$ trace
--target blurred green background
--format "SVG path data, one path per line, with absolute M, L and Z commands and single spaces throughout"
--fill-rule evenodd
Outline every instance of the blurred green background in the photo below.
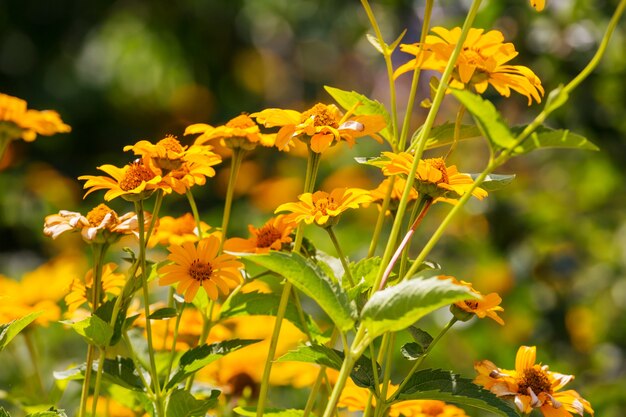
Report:
M 193 123 L 222 124 L 238 114 L 275 106 L 302 110 L 318 101 L 331 102 L 322 87 L 328 85 L 359 92 L 388 103 L 388 85 L 382 59 L 364 37 L 371 29 L 358 0 L 206 0 L 154 1 L 4 0 L 0 5 L 0 92 L 26 99 L 32 109 L 56 109 L 74 130 L 69 134 L 38 138 L 35 143 L 14 142 L 0 172 L 0 273 L 16 278 L 62 250 L 42 235 L 43 216 L 65 209 L 84 212 L 100 202 L 101 195 L 90 196 L 84 203 L 77 176 L 96 173 L 96 167 L 105 163 L 121 165 L 133 159 L 121 149 L 141 139 L 156 141 L 170 133 L 181 137 L 185 127 Z M 472 282 L 484 293 L 498 290 L 503 298 L 505 326 L 476 320 L 449 334 L 429 365 L 455 369 L 472 378 L 475 360 L 490 359 L 503 368 L 512 368 L 519 344 L 538 345 L 539 359 L 558 372 L 577 375 L 571 386 L 592 402 L 598 416 L 621 417 L 626 406 L 626 185 L 626 146 L 626 26 L 623 19 L 600 66 L 571 97 L 570 102 L 551 117 L 547 125 L 581 133 L 602 148 L 600 152 L 545 150 L 513 160 L 499 171 L 518 175 L 507 189 L 491 194 L 485 202 L 473 202 L 431 255 L 447 273 Z M 548 92 L 575 76 L 593 54 L 617 1 L 549 0 L 547 10 L 537 14 L 525 0 L 486 1 L 475 26 L 500 29 L 520 53 L 513 63 L 532 67 Z M 268 193 L 301 189 L 304 160 L 262 149 L 244 168 L 234 218 L 244 219 L 232 231 L 244 235 L 247 223 L 263 223 L 278 202 L 267 198 Z M 385 148 L 366 138 L 352 150 L 342 149 L 323 159 L 320 186 L 349 185 L 374 188 L 381 177 L 373 169 L 355 166 L 352 156 L 373 156 Z M 418 41 L 423 1 L 384 0 L 371 2 L 388 43 L 407 27 L 406 43 Z M 363 254 L 375 210 L 359 219 L 354 215 L 340 225 L 339 236 L 355 259 Z M 221 168 L 216 180 L 196 191 L 204 219 L 214 225 L 219 224 L 227 171 Z M 509 120 L 523 124 L 539 112 L 540 106 L 527 107 L 525 97 L 502 98 L 488 93 Z M 485 145 L 479 141 L 464 143 L 452 158 L 462 171 L 480 171 L 485 163 Z M 460 26 L 469 1 L 437 0 L 432 25 Z M 434 208 L 431 220 L 412 248 L 416 248 L 449 207 Z M 166 210 L 177 215 L 187 210 L 182 197 L 166 200 Z M 400 103 L 405 102 L 410 79 L 407 75 L 398 80 Z M 446 311 L 423 326 L 434 331 L 447 320 Z M 0 388 L 11 386 L 16 373 L 0 371 Z M 58 369 L 52 353 L 41 362 L 46 372 Z M 329 243 L 322 234 L 313 236 L 319 246 L 333 254 Z M 424 118 L 422 108 L 412 116 L 416 128 Z M 393 60 L 397 66 L 409 59 L 398 51 Z M 111 205 L 121 211 L 131 209 L 121 201 Z M 420 99 L 424 98 L 428 77 L 424 77 Z

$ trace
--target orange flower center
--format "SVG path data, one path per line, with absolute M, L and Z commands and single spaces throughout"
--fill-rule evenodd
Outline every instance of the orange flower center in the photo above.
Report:
M 148 181 L 155 177 L 155 174 L 143 165 L 142 161 L 129 164 L 123 178 L 119 181 L 120 188 L 125 191 L 129 191 L 134 189 L 140 186 L 144 181 Z
M 171 135 L 167 135 L 166 137 L 158 142 L 157 141 L 157 146 L 163 147 L 164 148 L 168 151 L 174 152 L 177 153 L 182 153 L 184 150 L 182 146 L 175 136 Z
M 476 310 L 478 307 L 478 301 L 474 300 L 465 300 L 464 303 L 466 306 L 472 310 Z
M 282 239 L 282 233 L 272 225 L 266 225 L 262 227 L 257 231 L 257 242 L 256 246 L 260 248 L 265 248 L 269 247 L 276 241 Z
M 421 404 L 421 413 L 426 416 L 432 416 L 434 417 L 439 416 L 444 413 L 444 403 L 436 401 L 425 401 Z
M 100 204 L 94 208 L 88 213 L 86 217 L 88 221 L 91 226 L 99 226 L 105 218 L 107 214 L 112 213 L 113 218 L 116 219 L 117 217 L 114 211 L 104 204 Z
M 423 161 L 426 163 L 441 172 L 442 176 L 442 177 L 437 183 L 437 184 L 442 183 L 449 184 L 449 178 L 447 172 L 447 168 L 443 159 L 444 158 L 430 158 Z
M 552 392 L 552 385 L 548 377 L 544 371 L 538 367 L 533 367 L 528 369 L 524 370 L 522 378 L 518 382 L 518 393 L 528 395 L 528 388 L 531 388 L 533 392 L 537 395 L 543 392 L 550 393 Z
M 317 199 L 314 203 L 315 207 L 318 211 L 322 212 L 323 215 L 328 215 L 327 210 L 335 210 L 337 209 L 337 205 L 334 199 L 335 198 L 328 196 L 330 197 L 324 198 L 324 197 Z
M 468 65 L 475 66 L 480 69 L 486 69 L 484 64 L 485 60 L 481 54 L 477 51 L 473 50 L 468 47 L 463 47 L 463 57 Z
M 328 106 L 321 103 L 318 103 L 310 109 L 302 113 L 302 122 L 304 122 L 313 116 L 313 123 L 315 127 L 324 126 L 329 126 L 335 128 L 339 128 L 339 121 L 333 113 L 329 110 Z
M 213 272 L 213 268 L 210 263 L 204 262 L 198 259 L 195 259 L 190 266 L 188 271 L 190 276 L 196 281 L 201 283 L 205 280 L 209 280 Z
M 234 118 L 227 122 L 225 126 L 231 128 L 237 128 L 244 129 L 256 126 L 256 123 L 247 115 L 245 113 Z

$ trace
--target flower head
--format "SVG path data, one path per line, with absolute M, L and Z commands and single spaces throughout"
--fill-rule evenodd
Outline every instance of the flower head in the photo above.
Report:
M 58 133 L 63 133 L 70 132 L 71 128 L 61 120 L 60 116 L 56 111 L 48 110 L 40 111 L 28 109 L 26 101 L 12 96 L 0 93 L 0 133 L 3 133 L 11 139 L 16 139 L 21 138 L 28 142 L 35 141 L 37 134 L 48 136 Z
M 91 305 L 94 288 L 93 269 L 89 269 L 84 279 L 74 279 L 70 285 L 70 291 L 65 297 L 65 301 L 68 307 L 68 314 L 72 314 L 76 309 L 85 303 Z M 103 266 L 101 280 L 102 291 L 107 294 L 111 294 L 116 296 L 120 294 L 122 288 L 125 284 L 125 278 L 124 274 L 114 272 L 117 267 L 116 263 L 108 263 Z
M 173 244 L 180 245 L 185 242 L 194 242 L 199 240 L 197 225 L 191 213 L 187 213 L 176 218 L 169 216 L 160 217 L 159 222 L 149 240 L 148 246 L 153 247 L 158 244 L 165 245 L 169 245 Z M 200 222 L 202 231 L 205 236 L 211 228 L 207 223 Z
M 450 87 L 459 89 L 470 88 L 478 93 L 482 94 L 490 83 L 502 96 L 509 97 L 511 89 L 527 97 L 529 106 L 533 99 L 539 103 L 544 92 L 540 79 L 527 67 L 507 63 L 519 54 L 512 43 L 504 43 L 504 36 L 500 31 L 494 30 L 484 33 L 483 29 L 472 28 L 469 32 L 457 61 L 450 83 Z M 457 27 L 451 30 L 440 27 L 433 27 L 434 35 L 428 35 L 423 44 L 400 45 L 402 51 L 416 56 L 416 58 L 398 68 L 395 73 L 396 77 L 417 67 L 425 69 L 443 72 L 457 44 L 461 34 L 461 28 Z M 541 6 L 542 0 L 537 0 L 536 5 Z
M 220 140 L 224 146 L 231 148 L 240 148 L 248 150 L 254 149 L 258 143 L 264 146 L 269 147 L 274 146 L 276 134 L 265 134 L 260 132 L 259 125 L 246 114 L 241 114 L 221 126 L 216 127 L 206 124 L 194 124 L 187 127 L 185 131 L 185 135 L 202 133 L 196 138 L 195 145 L 202 145 L 214 140 Z
M 291 202 L 280 205 L 274 212 L 288 211 L 292 213 L 287 215 L 286 220 L 297 222 L 303 221 L 307 224 L 312 224 L 314 221 L 318 226 L 327 227 L 334 225 L 338 221 L 338 217 L 346 210 L 352 208 L 359 208 L 361 204 L 368 203 L 372 200 L 368 191 L 356 188 L 336 188 L 329 193 L 322 191 L 317 191 L 314 193 L 305 193 L 298 196 L 299 202 Z
M 469 288 L 472 292 L 480 297 L 476 299 L 470 299 L 461 301 L 454 304 L 452 310 L 452 311 L 456 318 L 468 316 L 468 319 L 475 315 L 480 318 L 489 317 L 501 325 L 504 325 L 504 321 L 498 316 L 498 312 L 505 311 L 500 305 L 502 299 L 496 292 L 485 295 L 482 295 L 481 293 L 474 289 L 471 283 L 464 281 L 460 281 L 453 277 L 441 275 L 438 279 L 451 279 L 454 284 L 461 285 Z
M 389 207 L 392 211 L 396 209 L 402 196 L 406 184 L 406 180 L 400 177 L 396 177 L 391 192 Z M 385 178 L 376 189 L 370 190 L 370 194 L 372 198 L 372 202 L 382 204 L 389 190 L 391 183 L 391 178 Z M 409 202 L 418 199 L 418 194 L 416 190 L 412 188 L 409 195 Z
M 292 242 L 291 235 L 296 226 L 296 223 L 287 219 L 285 215 L 279 215 L 266 222 L 263 226 L 258 229 L 252 225 L 248 226 L 251 237 L 247 239 L 237 238 L 231 238 L 227 240 L 224 245 L 224 249 L 233 252 L 267 253 L 271 250 L 280 250 L 286 245 Z
M 104 196 L 105 201 L 109 201 L 120 196 L 125 199 L 131 201 L 135 201 L 144 199 L 150 196 L 154 190 L 158 188 L 162 178 L 149 168 L 142 159 L 139 159 L 121 168 L 111 165 L 103 165 L 97 168 L 109 175 L 109 177 L 101 176 L 84 175 L 77 178 L 80 180 L 87 180 L 82 188 L 89 189 L 85 194 L 85 197 L 91 193 L 98 190 L 107 190 Z
M 227 295 L 232 287 L 238 284 L 242 278 L 238 270 L 244 266 L 236 257 L 227 254 L 217 255 L 221 240 L 215 236 L 208 236 L 197 243 L 185 242 L 181 245 L 172 244 L 168 249 L 170 253 L 167 258 L 173 263 L 164 266 L 159 269 L 160 278 L 159 285 L 167 285 L 178 283 L 177 292 L 184 294 L 185 302 L 192 302 L 200 287 L 204 288 L 208 296 L 215 301 L 218 297 L 218 289 L 223 295 Z
M 303 113 L 292 110 L 287 110 L 272 108 L 251 114 L 257 121 L 267 127 L 280 127 L 276 137 L 276 146 L 281 150 L 290 145 L 293 138 L 299 138 L 306 137 L 310 142 L 310 147 L 314 152 L 321 153 L 343 139 L 351 146 L 355 144 L 356 138 L 370 135 L 378 141 L 382 141 L 376 133 L 385 127 L 386 123 L 383 117 L 379 115 L 364 115 L 350 116 L 349 112 L 346 116 L 333 104 L 327 105 L 318 103 Z
M 572 417 L 572 412 L 583 416 L 585 411 L 593 416 L 594 412 L 589 402 L 584 399 L 574 390 L 559 391 L 575 377 L 548 371 L 548 365 L 536 364 L 536 347 L 521 346 L 516 354 L 515 370 L 507 370 L 496 367 L 492 362 L 485 360 L 478 362 L 474 366 L 478 374 L 474 382 L 492 391 L 497 396 L 513 400 L 520 413 L 529 414 L 534 409 L 539 409 L 545 417 Z

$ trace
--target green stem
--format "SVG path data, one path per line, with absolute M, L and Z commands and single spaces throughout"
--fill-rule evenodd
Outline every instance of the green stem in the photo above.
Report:
M 150 238 L 155 226 L 162 203 L 163 199 L 163 192 L 160 188 L 156 193 L 156 197 L 151 219 L 146 234 L 146 239 L 145 237 L 146 242 L 149 242 Z
M 206 314 L 202 314 L 203 321 L 203 325 L 200 337 L 198 341 L 198 347 L 204 344 L 208 336 L 213 325 L 213 318 L 212 320 L 214 306 L 215 304 L 213 299 L 209 300 L 209 305 Z M 193 385 L 196 373 L 192 373 L 189 377 L 187 381 L 185 386 L 185 390 L 190 391 Z
M 130 357 L 133 361 L 134 365 L 138 372 L 137 373 L 141 380 L 147 392 L 149 397 L 154 398 L 155 394 L 147 380 L 145 379 L 143 371 L 143 367 L 134 349 L 130 339 L 128 335 L 127 331 L 122 331 L 122 338 L 124 341 Z
M 106 355 L 106 347 L 100 347 L 100 353 L 98 361 L 98 365 L 94 387 L 94 391 L 92 401 L 92 416 L 96 416 L 97 407 L 100 389 L 103 365 Z
M 444 158 L 445 161 L 455 150 L 459 140 L 460 136 L 460 130 L 463 117 L 465 113 L 465 107 L 461 104 L 458 111 L 456 116 L 453 137 L 453 141 L 449 149 Z
M 45 397 L 46 395 L 45 387 L 42 378 L 42 374 L 41 369 L 39 363 L 39 358 L 32 335 L 32 332 L 34 332 L 34 328 L 28 328 L 23 332 L 22 332 L 32 365 L 34 374 L 35 384 L 42 395 Z
M 321 365 L 315 382 L 310 393 L 305 406 L 302 417 L 308 417 L 313 409 L 315 404 L 318 393 L 322 383 L 326 377 L 326 366 Z M 333 346 L 335 342 L 339 332 L 335 329 L 331 336 L 328 346 Z M 294 291 L 294 295 L 297 296 L 297 292 Z
M 235 186 L 240 168 L 242 162 L 246 151 L 238 147 L 234 147 L 231 159 L 231 166 L 225 202 L 222 223 L 222 237 L 219 252 L 222 251 L 223 244 L 227 237 L 227 231 L 230 217 Z
M 177 316 L 174 329 L 173 338 L 168 365 L 166 375 L 168 379 L 172 369 L 174 358 L 176 354 L 176 345 L 179 332 L 179 328 L 182 317 L 186 303 L 184 301 Z M 168 339 L 167 338 L 167 332 L 166 334 L 164 340 Z
M 412 239 L 406 244 L 406 248 L 402 251 L 401 255 L 399 273 L 399 277 L 403 276 L 406 271 L 406 266 L 408 261 L 409 255 Z M 416 202 L 413 206 L 409 218 L 409 224 L 414 224 L 416 217 L 420 214 L 418 210 L 420 209 L 419 204 Z M 410 226 L 405 235 L 411 230 Z
M 380 396 L 377 405 L 376 409 L 375 416 L 381 417 L 384 412 L 386 408 L 384 405 L 386 400 L 391 373 L 391 367 L 393 360 L 393 355 L 395 340 L 395 333 L 388 333 L 388 344 L 386 350 L 386 356 L 385 360 L 383 377 Z
M 12 140 L 10 136 L 6 133 L 0 132 L 0 162 L 2 162 L 6 149 L 8 149 L 8 146 Z
M 336 236 L 331 226 L 324 229 L 327 231 L 330 238 L 336 250 L 339 257 L 345 273 L 345 277 L 348 279 L 351 289 L 355 286 L 354 280 L 351 274 L 347 259 L 341 249 L 340 245 Z
M 187 189 L 186 194 L 187 199 L 193 214 L 194 220 L 196 224 L 196 228 L 198 229 L 198 238 L 201 239 L 203 238 L 203 234 L 202 229 L 201 222 L 198 211 L 196 202 L 190 189 Z
M 389 179 L 389 185 L 382 203 L 380 209 L 370 245 L 367 256 L 367 258 L 371 258 L 374 255 L 382 229 L 388 208 L 390 203 L 394 185 L 396 177 L 392 175 Z
M 352 353 L 349 350 L 345 355 L 340 372 L 330 397 L 324 413 L 322 417 L 331 417 L 336 410 L 336 406 L 337 404 L 346 382 L 358 357 L 354 357 Z

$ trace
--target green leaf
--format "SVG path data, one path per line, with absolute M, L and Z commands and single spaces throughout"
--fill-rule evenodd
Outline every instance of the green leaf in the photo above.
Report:
M 88 344 L 103 347 L 108 345 L 113 335 L 114 331 L 112 327 L 106 322 L 96 315 L 92 315 L 92 316 L 77 322 L 63 322 L 68 324 L 81 336 L 86 340 Z
M 366 288 L 371 288 L 375 281 L 381 262 L 381 257 L 371 257 L 362 259 L 355 263 L 350 263 L 349 268 L 352 276 L 357 284 L 363 281 L 366 285 Z
M 429 333 L 425 331 L 414 326 L 409 326 L 408 330 L 415 342 L 419 344 L 424 350 L 428 348 L 434 339 Z
M 476 298 L 469 288 L 459 285 L 453 284 L 451 280 L 441 280 L 436 277 L 424 278 L 417 277 L 376 292 L 365 305 L 361 313 L 362 322 L 367 328 L 372 339 L 388 331 L 397 331 L 405 329 L 427 314 L 439 308 L 458 301 Z
M 391 54 L 397 47 L 407 32 L 407 29 L 404 29 L 402 33 L 397 37 L 391 45 L 387 45 L 386 42 L 383 47 L 377 38 L 370 34 L 366 34 L 367 39 L 374 47 L 377 50 L 384 55 L 387 49 L 387 54 Z
M 304 410 L 292 409 L 266 408 L 263 411 L 263 417 L 300 417 L 304 415 Z M 233 411 L 238 414 L 245 417 L 256 417 L 256 408 L 252 407 L 236 407 Z M 310 415 L 314 417 L 311 413 Z
M 43 311 L 33 312 L 25 316 L 7 323 L 1 324 L 0 327 L 0 351 L 4 350 L 10 341 L 18 334 L 27 326 L 39 317 L 45 311 L 41 310 Z
M 455 123 L 451 122 L 446 122 L 444 124 L 432 127 L 430 132 L 429 137 L 426 141 L 425 149 L 431 149 L 443 146 L 448 145 L 454 142 L 454 135 Z M 475 125 L 461 125 L 459 131 L 459 140 L 465 140 L 482 136 L 480 129 Z M 417 138 L 423 127 L 419 127 L 413 135 L 413 138 Z M 418 144 L 417 140 L 412 140 L 410 149 L 416 148 Z
M 334 282 L 323 272 L 321 268 L 310 260 L 297 253 L 277 252 L 273 251 L 266 254 L 260 254 L 240 255 L 247 259 L 283 276 L 294 286 L 299 290 L 316 301 L 334 322 L 341 331 L 345 332 L 353 328 L 355 322 L 356 308 L 353 302 L 349 300 L 348 296 L 338 284 Z
M 117 316 L 112 335 L 109 341 L 109 345 L 112 346 L 116 344 L 120 340 L 126 319 L 126 314 L 133 296 L 126 296 L 122 300 Z M 107 301 L 98 307 L 94 313 L 94 315 L 100 317 L 104 322 L 109 323 L 111 322 L 112 315 L 115 304 L 117 300 L 117 297 Z
M 492 393 L 477 386 L 470 380 L 448 371 L 439 369 L 435 370 L 427 369 L 415 373 L 409 380 L 400 392 L 395 402 L 410 400 L 419 400 L 423 399 L 438 400 L 477 408 L 508 417 L 518 417 L 518 413 L 505 401 L 497 397 Z
M 153 320 L 160 320 L 172 318 L 177 316 L 177 314 L 178 314 L 176 309 L 171 307 L 166 307 L 157 310 L 150 314 L 149 318 Z
M 501 115 L 490 101 L 484 99 L 478 95 L 465 90 L 451 89 L 452 94 L 463 104 L 472 115 L 475 121 L 483 135 L 494 149 L 506 149 L 512 147 L 515 143 L 514 137 Z
M 11 415 L 2 407 L 0 407 L 0 417 L 11 417 Z
M 266 293 L 252 292 L 250 293 L 239 293 L 230 298 L 222 305 L 220 316 L 223 319 L 248 315 L 257 316 L 257 315 L 270 316 L 276 316 L 280 299 L 280 295 L 272 293 Z M 294 304 L 290 303 L 287 307 L 284 317 L 288 320 L 304 333 L 310 333 L 314 340 L 321 343 L 327 339 L 317 325 L 308 314 L 304 313 L 303 316 L 305 323 L 303 323 L 297 308 Z
M 103 378 L 113 384 L 115 384 L 128 389 L 138 391 L 143 391 L 144 387 L 140 377 L 132 359 L 119 356 L 113 359 L 105 359 L 103 366 Z M 93 365 L 94 373 L 97 369 L 98 364 L 96 360 Z
M 259 342 L 261 340 L 254 340 L 234 339 L 226 341 L 210 344 L 206 344 L 190 349 L 181 356 L 178 369 L 167 384 L 165 388 L 170 389 L 174 387 L 188 376 L 231 352 L 235 351 L 252 344 Z
M 52 406 L 49 410 L 32 413 L 27 415 L 26 417 L 67 417 L 67 415 L 63 409 L 56 409 Z M 2 415 L 0 412 L 0 416 Z
M 542 126 L 538 128 L 518 146 L 513 151 L 512 155 L 521 155 L 537 149 L 548 148 L 568 148 L 595 151 L 599 151 L 598 147 L 586 138 L 581 135 L 573 133 L 568 130 L 564 129 L 555 130 L 547 127 Z M 512 129 L 514 134 L 519 135 L 524 130 L 525 126 L 518 126 Z
M 401 353 L 404 357 L 410 361 L 416 360 L 425 353 L 425 349 L 421 345 L 415 342 L 408 342 L 401 347 Z
M 354 115 L 382 115 L 386 123 L 386 127 L 378 133 L 383 137 L 393 146 L 394 146 L 393 136 L 391 130 L 391 118 L 383 104 L 354 91 L 350 92 L 333 87 L 328 86 L 324 86 L 324 88 L 337 102 L 337 103 L 347 111 L 352 110 L 357 103 L 361 103 L 354 111 Z
M 209 398 L 201 400 L 197 399 L 189 392 L 181 389 L 176 389 L 170 396 L 165 417 L 202 417 L 206 416 L 208 410 L 215 407 L 218 402 L 218 398 L 221 392 L 218 390 L 213 390 L 210 395 Z
M 515 175 L 507 175 L 489 174 L 480 186 L 483 190 L 490 192 L 502 189 L 509 185 L 515 179 Z M 469 174 L 474 181 L 480 174 Z

